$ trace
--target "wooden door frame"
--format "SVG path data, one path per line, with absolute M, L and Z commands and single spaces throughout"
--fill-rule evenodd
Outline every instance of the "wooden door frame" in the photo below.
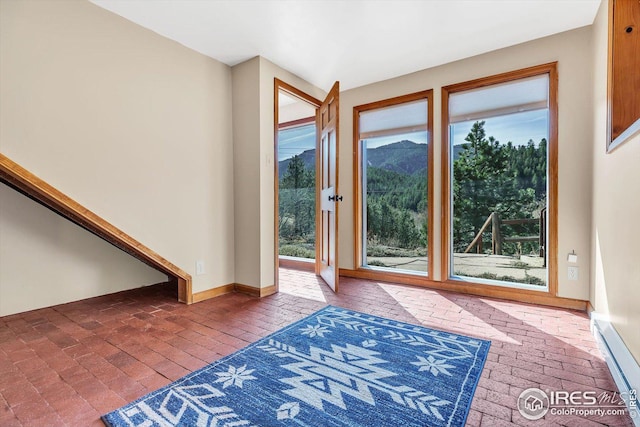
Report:
M 455 290 L 467 291 L 481 288 L 483 295 L 512 299 L 516 296 L 526 297 L 528 302 L 552 305 L 557 296 L 558 286 L 558 124 L 558 79 L 557 62 L 540 65 L 455 84 L 442 87 L 441 167 L 442 173 L 442 201 L 441 276 L 443 282 Z M 546 291 L 530 290 L 456 280 L 450 275 L 451 257 L 451 217 L 452 209 L 450 149 L 449 112 L 449 94 L 537 76 L 545 74 L 549 75 L 549 99 L 548 160 L 548 239 L 546 248 L 548 260 L 548 285 Z
M 279 118 L 279 93 L 282 91 L 300 100 L 308 103 L 315 108 L 316 114 L 322 102 L 316 98 L 277 78 L 274 78 L 274 175 L 274 270 L 274 281 L 276 292 L 279 291 L 279 223 L 279 173 L 278 150 Z M 318 256 L 318 244 L 316 239 L 316 261 Z M 317 190 L 316 191 L 316 213 L 318 209 Z M 318 150 L 316 137 L 316 155 Z M 316 169 L 317 167 L 317 158 L 316 160 Z M 316 128 L 316 136 L 318 131 Z
M 413 93 L 374 102 L 353 107 L 353 174 L 354 208 L 354 264 L 355 270 L 373 279 L 395 281 L 399 279 L 410 277 L 418 280 L 429 280 L 433 277 L 434 259 L 434 240 L 430 237 L 434 229 L 434 217 L 436 213 L 434 203 L 434 156 L 433 133 L 433 89 Z M 362 157 L 360 140 L 359 121 L 359 113 L 421 100 L 427 100 L 427 124 L 426 128 L 428 145 L 427 150 L 427 192 L 428 238 L 427 253 L 428 257 L 427 274 L 423 275 L 400 272 L 381 271 L 362 267 L 363 253 L 362 241 L 363 237 L 362 222 L 363 209 L 362 204 Z

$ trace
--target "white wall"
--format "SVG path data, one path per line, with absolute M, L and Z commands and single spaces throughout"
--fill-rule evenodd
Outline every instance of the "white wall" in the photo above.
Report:
M 231 112 L 231 71 L 228 66 L 190 50 L 88 2 L 59 0 L 54 2 L 34 1 L 0 1 L 0 151 L 192 275 L 194 292 L 234 282 L 233 155 Z M 52 297 L 33 304 L 31 308 L 58 302 L 56 294 L 68 284 L 64 279 L 39 284 L 41 293 Z M 62 265 L 50 262 L 50 277 L 64 277 L 63 270 L 85 269 L 83 257 Z M 32 235 L 29 239 L 34 248 L 24 253 L 23 265 L 29 261 L 31 250 L 43 254 L 52 244 L 50 237 L 43 235 L 40 242 Z M 93 248 L 105 256 L 107 271 L 132 268 L 120 259 L 108 256 L 105 249 Z M 157 274 L 135 274 L 130 279 L 135 286 L 157 282 Z M 3 263 L 3 277 L 19 277 L 18 264 Z M 195 260 L 204 260 L 206 275 L 195 276 Z M 100 281 L 83 283 L 87 288 L 99 288 Z M 75 292 L 69 299 L 83 298 L 87 294 Z M 20 230 L 2 230 L 3 237 Z M 0 287 L 7 289 L 15 284 L 2 282 Z M 3 217 L 3 224 L 14 226 Z
M 286 105 L 279 105 L 278 115 L 279 123 L 281 124 L 297 120 L 305 119 L 315 116 L 315 107 L 311 106 L 308 102 L 302 101 L 297 101 L 293 103 Z
M 269 287 L 275 284 L 274 181 L 274 100 L 274 78 L 277 78 L 316 98 L 322 99 L 326 93 L 262 57 L 257 57 L 232 67 L 233 83 L 234 174 L 237 185 L 235 195 L 236 283 L 259 288 Z
M 607 45 L 608 1 L 603 1 L 593 26 L 593 91 L 594 95 L 592 117 L 593 136 L 591 148 L 593 155 L 593 218 L 591 232 L 593 261 L 590 299 L 595 311 L 602 315 L 607 316 L 635 358 L 640 364 L 640 244 L 640 193 L 637 188 L 640 181 L 640 134 L 634 137 L 609 154 L 606 153 L 607 113 Z
M 116 292 L 154 283 L 167 282 L 167 277 L 104 241 L 54 213 L 5 185 L 0 183 L 0 316 L 26 311 L 33 309 Z
M 558 61 L 559 81 L 559 254 L 559 296 L 587 300 L 589 295 L 591 180 L 591 150 L 587 149 L 592 130 L 588 124 L 591 119 L 591 50 L 591 29 L 586 27 L 414 73 L 346 91 L 340 94 L 340 194 L 353 194 L 352 169 L 353 137 L 352 117 L 354 106 L 427 89 L 434 89 L 434 119 L 433 134 L 435 166 L 435 228 L 431 234 L 435 242 L 440 242 L 441 174 L 441 90 L 443 86 L 545 63 Z M 353 211 L 353 197 L 345 197 L 340 211 L 348 213 L 340 217 L 340 268 L 354 268 L 353 251 L 353 216 L 348 214 Z M 569 282 L 566 278 L 567 264 L 565 255 L 573 250 L 580 255 L 580 276 L 578 282 Z M 440 269 L 441 256 L 439 244 L 435 244 L 435 269 L 431 277 L 438 279 L 442 276 Z

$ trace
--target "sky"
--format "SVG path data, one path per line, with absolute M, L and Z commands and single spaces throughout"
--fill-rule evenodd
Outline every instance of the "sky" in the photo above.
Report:
M 278 145 L 278 161 L 281 161 L 303 152 L 304 151 L 315 148 L 315 125 L 313 122 L 312 124 L 283 130 L 279 132 Z
M 485 119 L 485 132 L 487 137 L 492 136 L 500 142 L 504 144 L 510 141 L 515 145 L 519 145 L 526 144 L 531 138 L 535 143 L 539 143 L 542 138 L 548 138 L 547 134 L 548 122 L 548 110 L 537 110 Z M 452 140 L 454 145 L 465 143 L 464 139 L 469 132 L 475 120 L 471 121 L 458 123 L 453 126 L 453 136 Z
M 395 135 L 391 136 L 374 138 L 367 140 L 367 148 L 370 149 L 375 148 L 393 143 L 404 140 L 408 140 L 418 144 L 427 144 L 427 135 L 428 135 L 426 131 L 422 131 L 405 134 Z
M 525 144 L 531 139 L 537 143 L 543 138 L 547 138 L 548 114 L 547 110 L 532 111 L 485 119 L 485 130 L 487 137 L 492 136 L 505 145 L 509 140 L 515 145 Z M 278 161 L 284 160 L 304 151 L 315 148 L 315 124 L 280 131 Z M 406 139 L 418 143 L 426 143 L 426 132 L 418 132 L 413 134 L 396 135 L 389 137 L 383 137 L 368 141 L 367 148 L 374 148 Z M 457 123 L 453 128 L 453 136 L 452 140 L 454 145 L 465 143 L 464 139 L 475 121 Z

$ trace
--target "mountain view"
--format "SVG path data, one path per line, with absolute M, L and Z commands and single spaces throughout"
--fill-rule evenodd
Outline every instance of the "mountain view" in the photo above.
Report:
M 367 247 L 371 254 L 383 254 L 390 253 L 401 256 L 426 256 L 426 197 L 427 145 L 404 140 L 374 148 L 367 149 L 367 214 L 368 230 L 367 234 L 371 237 Z M 316 253 L 312 251 L 315 240 L 314 212 L 315 206 L 315 150 L 311 149 L 279 162 L 280 192 L 281 254 L 313 258 Z
M 403 140 L 398 142 L 367 150 L 367 159 L 369 167 L 375 167 L 402 174 L 406 174 L 410 175 L 423 170 L 426 168 L 426 146 L 423 144 L 418 144 L 408 140 Z M 315 169 L 315 149 L 309 149 L 297 155 L 302 161 L 307 169 Z M 292 157 L 279 162 L 279 177 L 282 178 L 293 158 Z
M 422 171 L 426 166 L 426 152 L 424 144 L 420 144 L 407 140 L 403 140 L 398 142 L 367 150 L 367 158 L 369 166 L 384 169 L 403 174 L 411 174 Z M 315 149 L 308 149 L 297 155 L 303 161 L 305 168 L 311 169 L 315 168 Z M 279 176 L 281 179 L 293 157 L 279 161 Z M 458 158 L 464 149 L 461 144 L 454 146 L 454 160 Z
M 504 220 L 537 219 L 546 206 L 547 142 L 543 138 L 538 144 L 531 140 L 527 144 L 513 145 L 510 141 L 503 145 L 490 136 L 485 136 L 484 121 L 474 122 L 463 144 L 453 146 L 453 219 L 452 223 L 453 253 L 464 254 L 490 215 L 495 213 Z M 422 269 L 426 268 L 428 235 L 427 224 L 427 145 L 403 139 L 399 141 L 366 150 L 366 183 L 362 184 L 366 192 L 366 264 L 374 266 L 418 269 L 407 265 L 422 257 Z M 313 258 L 315 254 L 315 150 L 311 149 L 279 162 L 281 254 Z M 540 243 L 536 241 L 506 242 L 501 246 L 504 256 L 521 255 L 539 256 Z M 538 236 L 540 231 L 538 220 L 516 227 L 505 224 L 503 232 L 510 236 Z M 525 275 L 525 283 L 539 284 L 536 278 Z M 491 243 L 481 253 L 491 255 Z M 491 242 L 490 230 L 484 241 Z

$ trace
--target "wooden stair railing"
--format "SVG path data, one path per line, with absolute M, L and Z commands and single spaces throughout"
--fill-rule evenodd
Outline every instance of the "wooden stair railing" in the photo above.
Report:
M 192 293 L 192 280 L 190 275 L 155 252 L 61 192 L 8 158 L 0 152 L 0 181 L 41 204 L 148 265 L 168 275 L 173 282 L 177 282 L 178 288 L 178 300 L 184 303 L 191 304 L 193 300 Z
M 483 253 L 483 234 L 491 225 L 492 233 L 492 254 L 497 255 L 502 255 L 502 244 L 514 242 L 539 242 L 540 246 L 540 255 L 544 260 L 543 266 L 546 267 L 546 260 L 545 256 L 546 244 L 546 206 L 541 212 L 540 218 L 530 218 L 520 219 L 502 220 L 497 212 L 494 212 L 489 215 L 477 234 L 465 250 L 464 253 L 468 253 L 475 247 L 478 254 Z M 538 236 L 526 236 L 504 237 L 501 230 L 501 225 L 521 225 L 535 223 L 540 223 L 540 230 Z

